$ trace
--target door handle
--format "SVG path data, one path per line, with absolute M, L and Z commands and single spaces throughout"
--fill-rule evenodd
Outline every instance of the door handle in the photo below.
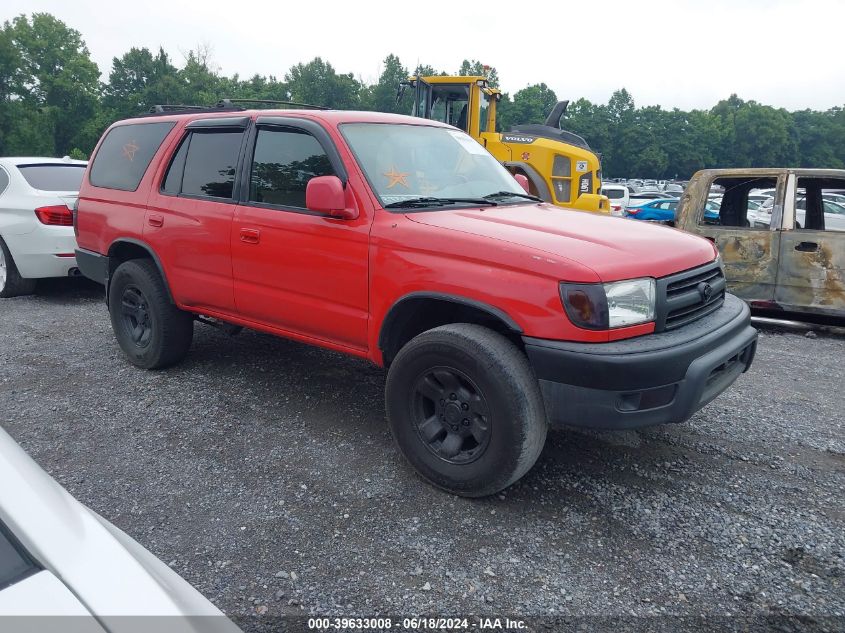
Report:
M 260 240 L 260 231 L 256 229 L 242 228 L 240 231 L 240 240 L 245 243 L 250 244 L 258 244 Z
M 154 214 L 153 215 L 149 215 L 147 221 L 150 226 L 155 227 L 162 227 L 164 222 L 164 217 L 160 215 Z
M 819 250 L 819 245 L 815 242 L 809 242 L 803 241 L 795 245 L 794 250 L 802 252 L 815 252 Z

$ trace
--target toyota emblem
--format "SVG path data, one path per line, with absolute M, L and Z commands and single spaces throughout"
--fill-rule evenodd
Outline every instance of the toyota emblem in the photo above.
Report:
M 709 284 L 705 282 L 701 282 L 697 287 L 702 299 L 705 303 L 709 301 L 713 295 L 713 287 Z

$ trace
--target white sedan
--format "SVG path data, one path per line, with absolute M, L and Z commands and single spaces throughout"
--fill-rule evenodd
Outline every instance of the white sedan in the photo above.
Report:
M 239 629 L 210 602 L 171 569 L 123 532 L 77 501 L 45 472 L 0 427 L 0 616 L 0 620 L 13 630 L 46 631 L 90 631 L 94 633 L 151 630 L 188 632 L 239 633 Z M 161 616 L 152 623 L 137 616 Z M 70 620 L 56 616 L 80 616 Z
M 67 159 L 17 157 L 13 158 L 0 158 L 0 298 L 29 294 L 34 291 L 37 278 L 66 277 L 78 272 L 75 256 L 76 241 L 74 236 L 72 211 L 87 162 Z

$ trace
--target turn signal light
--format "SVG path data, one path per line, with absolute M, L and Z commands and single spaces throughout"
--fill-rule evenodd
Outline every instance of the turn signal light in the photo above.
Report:
M 69 227 L 73 225 L 73 215 L 70 209 L 64 205 L 55 205 L 36 208 L 35 213 L 41 223 L 46 225 L 57 226 L 67 226 Z

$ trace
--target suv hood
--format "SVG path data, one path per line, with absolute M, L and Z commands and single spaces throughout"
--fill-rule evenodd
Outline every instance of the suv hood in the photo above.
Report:
M 528 204 L 472 209 L 427 211 L 408 213 L 406 217 L 417 223 L 505 242 L 540 251 L 576 262 L 593 270 L 605 282 L 641 277 L 661 277 L 708 263 L 716 257 L 715 247 L 705 239 L 669 227 L 622 218 L 564 209 L 546 204 Z

